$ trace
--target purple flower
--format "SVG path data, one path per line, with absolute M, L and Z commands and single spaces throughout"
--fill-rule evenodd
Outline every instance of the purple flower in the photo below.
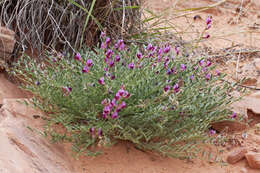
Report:
M 219 76 L 220 76 L 220 71 L 218 70 L 216 70 L 216 75 Z
M 70 87 L 65 87 L 65 89 L 69 94 L 72 90 L 72 88 Z
M 119 108 L 121 109 L 124 109 L 126 107 L 126 103 L 124 101 L 120 104 Z
M 166 74 L 169 75 L 173 72 L 171 70 L 167 70 Z
M 120 106 L 119 108 L 118 106 L 115 111 L 118 112 L 122 111 L 121 110 Z
M 123 96 L 125 92 L 123 89 L 119 89 L 117 93 L 121 96 Z
M 171 70 L 172 73 L 174 73 L 176 69 L 176 67 L 172 67 Z
M 102 100 L 101 104 L 103 105 L 107 105 L 108 103 L 107 99 L 103 99 L 105 100 Z
M 194 75 L 191 75 L 190 78 L 192 81 L 194 79 Z
M 210 36 L 207 32 L 204 37 L 206 39 L 210 38 Z
M 175 49 L 176 54 L 179 55 L 180 51 L 178 46 L 176 46 Z
M 207 68 L 206 67 L 202 67 L 202 71 L 205 72 L 207 71 Z
M 157 58 L 157 62 L 161 62 L 161 57 L 159 55 Z
M 121 51 L 125 48 L 125 44 L 124 44 L 123 40 L 118 40 L 116 44 L 114 46 L 115 49 L 118 49 L 119 47 L 119 51 Z
M 100 37 L 103 38 L 106 36 L 105 32 L 101 32 Z
M 209 131 L 210 136 L 211 135 L 217 134 L 216 133 L 216 131 L 212 129 Z
M 163 51 L 164 53 L 168 53 L 170 50 L 170 46 L 166 46 Z
M 104 85 L 105 84 L 104 79 L 104 77 L 102 77 L 98 80 L 99 84 Z
M 129 69 L 134 69 L 134 63 L 130 63 L 128 66 Z
M 199 63 L 200 66 L 203 66 L 204 64 L 204 60 L 201 60 Z
M 167 62 L 169 62 L 170 59 L 167 57 L 165 57 L 164 61 Z
M 108 49 L 106 53 L 106 58 L 110 59 L 113 53 L 114 52 L 110 49 Z
M 130 97 L 130 93 L 127 91 L 125 91 L 123 97 L 125 98 L 129 98 Z
M 108 36 L 105 41 L 106 46 L 107 45 L 110 44 L 111 40 Z
M 41 84 L 39 83 L 41 82 L 37 81 L 36 80 L 35 85 L 39 86 Z
M 118 118 L 118 112 L 116 111 L 114 112 L 113 113 L 111 116 L 112 119 L 114 119 Z
M 93 135 L 95 131 L 95 128 L 93 127 L 92 126 L 89 130 L 89 132 Z
M 153 57 L 154 57 L 154 52 L 152 52 L 148 54 L 148 58 Z
M 103 112 L 103 113 L 108 114 L 110 113 L 111 109 L 109 105 L 107 106 L 105 106 Z
M 79 61 L 81 61 L 81 57 L 80 53 L 77 53 L 74 58 Z
M 62 87 L 62 90 L 65 96 L 68 96 L 72 90 L 72 88 L 70 87 L 65 86 L 67 87 Z
M 102 136 L 103 133 L 101 128 L 98 128 L 97 133 L 97 134 L 99 137 Z
M 211 64 L 211 61 L 207 61 L 206 64 L 207 67 L 211 66 L 212 62 Z
M 101 49 L 106 49 L 107 47 L 107 45 L 106 44 L 102 42 L 101 45 Z
M 157 56 L 161 56 L 163 52 L 163 49 L 161 47 L 157 52 Z
M 210 80 L 211 76 L 211 74 L 209 73 L 205 75 L 205 77 L 207 81 Z
M 110 104 L 112 105 L 112 107 L 116 105 L 117 100 L 114 98 L 113 98 Z
M 164 91 L 167 92 L 169 91 L 171 87 L 168 85 L 164 87 Z
M 211 24 L 208 24 L 206 28 L 206 30 L 209 30 L 211 28 Z
M 109 64 L 108 64 L 111 69 L 114 65 L 114 62 L 112 58 L 109 62 Z
M 120 51 L 124 50 L 125 46 L 124 42 L 122 41 L 124 40 L 120 40 L 119 49 Z
M 233 119 L 237 117 L 237 113 L 235 112 L 233 112 L 231 116 L 232 120 Z
M 137 56 L 138 59 L 141 59 L 142 57 L 142 53 L 140 52 L 138 52 L 136 56 Z
M 165 62 L 164 64 L 164 68 L 167 69 L 168 67 L 169 62 Z
M 103 111 L 102 117 L 105 119 L 107 119 L 108 114 L 105 114 Z
M 53 63 L 56 63 L 57 61 L 56 57 L 55 59 L 54 57 L 52 60 Z
M 120 56 L 118 55 L 115 56 L 115 61 L 118 62 L 120 61 Z
M 94 64 L 93 63 L 91 59 L 88 59 L 86 63 L 87 66 L 90 67 Z
M 108 68 L 105 67 L 104 70 L 106 73 L 108 70 Z
M 110 79 L 113 80 L 115 79 L 115 74 L 114 76 L 111 72 Z
M 182 71 L 186 70 L 186 65 L 185 64 L 181 64 L 180 67 Z
M 84 66 L 82 70 L 83 73 L 88 73 L 89 71 L 88 67 L 86 66 Z
M 208 25 L 212 23 L 212 20 L 210 16 L 208 16 L 206 20 L 206 24 Z
M 173 86 L 173 88 L 176 93 L 179 92 L 179 86 L 180 85 L 176 84 Z
M 115 42 L 114 49 L 118 49 L 119 45 L 120 44 L 116 43 Z
M 122 98 L 121 97 L 118 92 L 117 92 L 114 98 L 117 102 L 118 101 Z
M 147 47 L 147 50 L 152 51 L 155 49 L 151 43 L 149 43 Z

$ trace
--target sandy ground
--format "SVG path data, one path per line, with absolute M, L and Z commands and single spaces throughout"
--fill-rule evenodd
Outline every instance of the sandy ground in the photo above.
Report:
M 217 156 L 225 161 L 227 153 L 232 150 L 240 146 L 219 147 L 211 146 L 208 151 L 212 151 L 212 158 L 197 159 L 191 161 L 174 159 L 170 158 L 165 158 L 152 153 L 144 152 L 137 149 L 131 144 L 126 142 L 121 142 L 110 148 L 104 149 L 104 154 L 96 157 L 82 157 L 75 159 L 72 155 L 69 144 L 52 144 L 45 138 L 37 133 L 37 130 L 42 130 L 43 120 L 34 117 L 34 115 L 45 116 L 41 112 L 37 111 L 22 104 L 16 101 L 23 101 L 22 97 L 28 97 L 23 92 L 5 78 L 3 74 L 0 74 L 0 81 L 1 85 L 0 90 L 2 93 L 0 100 L 3 105 L 0 110 L 0 138 L 1 144 L 0 153 L 0 173 L 58 173 L 62 172 L 67 173 L 192 173 L 199 173 L 203 172 L 208 173 L 238 173 L 241 169 L 245 169 L 250 173 L 256 173 L 260 171 L 250 169 L 245 159 L 233 165 L 229 165 L 220 162 L 214 163 L 215 156 Z M 235 133 L 236 138 L 242 142 L 242 146 L 247 146 L 251 151 L 258 147 L 260 143 L 260 136 L 254 133 L 254 128 L 250 128 L 246 131 L 248 135 L 247 139 L 241 139 L 242 132 Z M 245 109 L 245 105 L 253 105 L 256 109 L 260 107 L 260 93 L 254 100 L 250 99 L 240 103 L 236 106 Z M 222 148 L 222 154 L 216 155 L 215 151 Z M 16 99 L 19 95 L 20 99 Z M 30 129 L 33 129 L 33 133 Z
M 176 4 L 177 0 L 150 0 L 145 2 L 145 6 L 151 10 L 155 12 L 155 14 L 160 14 L 161 10 L 165 12 L 165 17 L 168 21 L 170 23 L 166 26 L 174 26 L 174 31 L 180 35 L 183 38 L 188 41 L 197 39 L 202 30 L 205 26 L 205 20 L 209 15 L 213 17 L 213 23 L 211 28 L 208 32 L 212 37 L 206 40 L 201 43 L 214 49 L 218 49 L 225 48 L 236 45 L 239 45 L 243 47 L 260 47 L 260 36 L 259 32 L 260 26 L 260 1 L 256 0 L 228 0 L 220 5 L 200 12 L 181 12 L 176 10 L 195 8 L 202 7 L 206 7 L 220 2 L 220 0 L 190 0 L 180 1 Z M 201 17 L 194 21 L 194 16 L 198 15 Z M 189 15 L 181 16 L 184 14 L 190 13 Z M 240 11 L 237 9 L 242 9 Z

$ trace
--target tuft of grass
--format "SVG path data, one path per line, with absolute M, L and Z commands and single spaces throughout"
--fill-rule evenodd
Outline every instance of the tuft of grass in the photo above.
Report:
M 198 144 L 209 141 L 210 137 L 208 129 L 212 122 L 230 119 L 230 111 L 227 107 L 235 100 L 232 96 L 227 94 L 233 89 L 230 84 L 220 81 L 226 76 L 214 71 L 214 67 L 209 59 L 202 57 L 190 58 L 183 56 L 183 51 L 177 47 L 165 43 L 144 45 L 138 46 L 134 44 L 126 46 L 122 40 L 114 42 L 104 36 L 101 48 L 97 47 L 94 51 L 88 49 L 76 54 L 73 59 L 48 55 L 45 62 L 38 64 L 34 59 L 27 57 L 20 58 L 12 72 L 23 81 L 23 87 L 34 94 L 32 102 L 35 106 L 48 114 L 46 132 L 54 141 L 69 141 L 74 144 L 73 149 L 78 152 L 93 155 L 99 154 L 100 146 L 110 145 L 119 140 L 131 141 L 137 147 L 142 150 L 150 150 L 158 152 L 163 155 L 180 158 L 195 157 L 199 151 Z M 60 132 L 57 124 L 63 128 Z
M 18 49 L 24 50 L 30 48 L 40 55 L 45 50 L 58 50 L 62 52 L 75 52 L 84 47 L 91 47 L 97 45 L 101 31 L 106 30 L 108 35 L 115 39 L 119 39 L 125 38 L 125 33 L 134 33 L 141 27 L 140 2 L 137 0 L 128 1 L 114 0 L 93 0 L 89 1 L 73 0 L 17 0 L 13 1 L 7 0 L 2 0 L 0 3 L 0 17 L 2 24 L 12 29 L 16 32 L 17 36 Z

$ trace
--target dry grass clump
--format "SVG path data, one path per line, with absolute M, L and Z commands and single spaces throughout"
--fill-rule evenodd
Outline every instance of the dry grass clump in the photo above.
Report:
M 101 31 L 106 30 L 107 34 L 116 39 L 126 37 L 125 31 L 129 34 L 138 32 L 141 26 L 141 11 L 139 7 L 140 3 L 139 0 L 87 0 L 89 1 L 83 0 L 2 0 L 0 3 L 0 19 L 3 25 L 14 30 L 17 34 L 18 48 L 30 47 L 39 53 L 46 49 L 51 49 L 60 50 L 66 52 L 76 51 L 85 46 L 92 46 L 97 44 L 99 37 Z

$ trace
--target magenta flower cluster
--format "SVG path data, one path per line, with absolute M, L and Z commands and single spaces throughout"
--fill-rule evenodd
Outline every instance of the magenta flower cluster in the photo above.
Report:
M 105 99 L 100 103 L 103 105 L 104 105 L 103 113 L 102 115 L 104 119 L 108 118 L 109 114 L 113 120 L 114 119 L 118 118 L 118 113 L 123 109 L 126 107 L 126 102 L 122 100 L 130 97 L 130 93 L 122 88 L 124 88 L 125 87 L 121 87 L 121 89 L 119 89 L 112 100 L 112 101 L 107 100 L 109 99 Z
M 91 127 L 89 130 L 90 135 L 91 133 L 92 138 L 95 138 L 97 135 L 98 137 L 102 136 L 103 133 L 101 128 L 96 129 L 95 127 Z
M 206 20 L 206 26 L 205 30 L 209 30 L 211 28 L 212 22 L 212 17 L 210 16 L 208 16 Z M 210 38 L 209 32 L 208 34 L 207 31 L 204 37 L 206 39 Z
M 118 40 L 116 44 L 115 43 L 114 48 L 119 50 L 120 51 L 124 50 L 125 49 L 125 45 L 123 40 Z
M 235 119 L 237 117 L 237 113 L 235 112 L 233 112 L 231 116 L 232 119 Z
M 80 61 L 81 61 L 82 57 L 81 59 L 81 54 L 80 53 L 76 53 L 75 58 L 74 56 L 75 60 Z
M 177 83 L 172 86 L 174 87 L 169 86 L 171 85 L 166 85 L 164 88 L 164 90 L 166 93 L 171 90 L 171 87 L 175 93 L 178 93 L 180 90 L 179 84 Z
M 66 96 L 67 96 L 71 93 L 72 89 L 72 87 L 66 86 L 64 87 L 62 87 L 63 94 Z
M 109 45 L 111 42 L 111 40 L 108 36 L 105 40 L 105 42 L 102 42 L 101 47 L 101 49 L 106 49 Z M 105 35 L 102 36 L 105 37 Z
M 210 60 L 204 61 L 206 60 L 202 60 L 200 61 L 199 62 L 199 66 L 201 66 L 202 70 L 202 71 L 204 74 L 204 76 L 207 81 L 211 79 L 212 76 L 211 73 L 208 72 L 208 66 L 209 68 L 212 64 Z
M 89 59 L 86 61 L 86 65 L 83 67 L 82 72 L 84 73 L 88 73 L 91 66 L 92 68 L 93 64 L 93 63 L 91 59 Z

